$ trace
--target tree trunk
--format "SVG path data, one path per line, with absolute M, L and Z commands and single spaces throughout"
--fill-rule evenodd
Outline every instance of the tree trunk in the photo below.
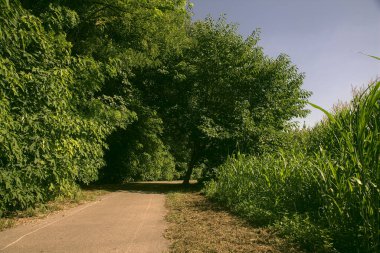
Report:
M 190 183 L 191 176 L 195 165 L 197 161 L 198 155 L 197 155 L 199 151 L 198 150 L 199 147 L 194 143 L 191 158 L 189 164 L 188 162 L 188 167 L 185 175 L 184 178 L 183 184 L 185 185 L 189 185 Z
M 190 163 L 188 167 L 188 168 L 184 177 L 183 185 L 184 183 L 184 185 L 188 185 L 190 184 L 190 180 L 193 170 L 194 166 L 190 166 Z

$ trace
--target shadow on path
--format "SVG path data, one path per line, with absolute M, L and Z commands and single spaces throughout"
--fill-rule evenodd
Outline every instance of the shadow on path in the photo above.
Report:
M 126 191 L 142 193 L 153 193 L 166 194 L 172 192 L 196 192 L 201 189 L 201 185 L 195 181 L 191 181 L 189 185 L 183 185 L 181 181 L 154 181 L 150 182 L 134 182 L 122 184 L 97 185 L 88 186 L 83 189 L 90 190 L 104 190 L 112 192 L 121 191 Z

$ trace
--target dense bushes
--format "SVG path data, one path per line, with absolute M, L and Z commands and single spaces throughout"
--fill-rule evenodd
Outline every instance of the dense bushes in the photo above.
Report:
M 13 1 L 9 5 L 2 0 L 0 18 L 0 123 L 0 215 L 6 210 L 31 206 L 38 202 L 48 200 L 60 194 L 72 194 L 78 182 L 89 183 L 97 178 L 97 171 L 103 164 L 103 152 L 106 137 L 116 126 L 123 127 L 133 115 L 120 104 L 104 97 L 95 98 L 93 94 L 102 86 L 103 77 L 100 64 L 90 58 L 71 57 L 70 52 L 70 45 L 63 34 L 47 31 L 42 26 L 41 21 Z
M 350 104 L 338 108 L 334 114 L 327 114 L 329 118 L 313 129 L 301 132 L 305 147 L 297 146 L 293 149 L 255 156 L 236 155 L 219 168 L 216 180 L 209 183 L 206 189 L 208 195 L 226 205 L 253 222 L 265 224 L 272 224 L 283 234 L 300 243 L 312 251 L 333 251 L 333 247 L 342 252 L 374 252 L 379 250 L 379 199 L 380 167 L 379 163 L 380 145 L 380 81 L 371 85 L 366 91 L 356 95 Z

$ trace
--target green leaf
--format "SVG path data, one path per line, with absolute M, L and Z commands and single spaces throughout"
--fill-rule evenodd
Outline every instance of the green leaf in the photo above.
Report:
M 371 55 L 367 55 L 375 59 L 380 60 L 380 57 L 373 56 Z
M 335 122 L 335 120 L 332 114 L 328 112 L 328 111 L 317 105 L 310 102 L 307 102 L 308 104 L 317 109 L 321 111 L 333 122 Z
M 361 52 L 360 53 L 375 59 L 380 60 L 380 57 L 375 56 L 366 54 Z

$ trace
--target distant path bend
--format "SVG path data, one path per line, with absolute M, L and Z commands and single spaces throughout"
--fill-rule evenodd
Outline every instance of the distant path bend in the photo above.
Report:
M 165 203 L 165 195 L 158 193 L 139 191 L 120 190 L 103 196 L 99 201 L 92 202 L 57 214 L 32 224 L 23 225 L 0 232 L 0 252 L 26 252 L 30 253 L 39 252 L 113 252 L 134 253 L 163 252 L 168 250 L 168 241 L 164 239 L 163 234 L 167 226 L 164 218 L 166 214 Z

